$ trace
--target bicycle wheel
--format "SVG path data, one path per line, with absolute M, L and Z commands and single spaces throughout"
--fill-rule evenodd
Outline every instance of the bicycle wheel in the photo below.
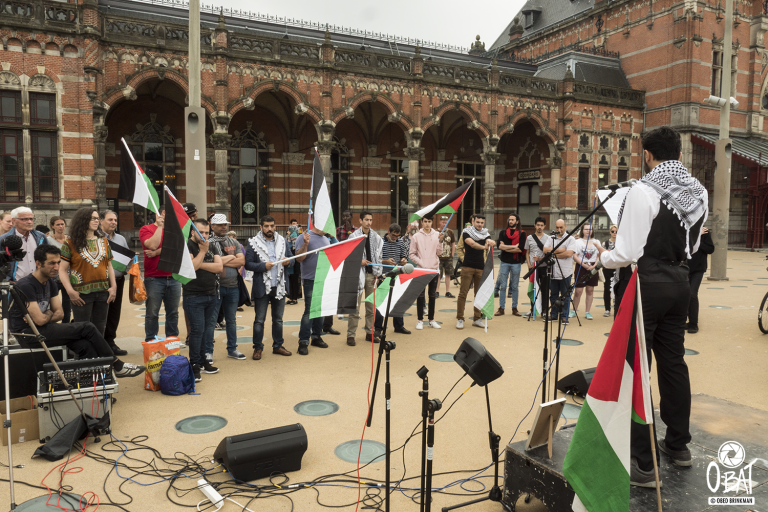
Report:
M 759 327 L 763 334 L 768 334 L 768 294 L 767 292 L 762 301 L 758 315 L 758 323 Z

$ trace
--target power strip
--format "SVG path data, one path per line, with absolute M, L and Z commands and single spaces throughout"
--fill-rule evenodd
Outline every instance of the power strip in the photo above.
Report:
M 208 500 L 215 506 L 217 511 L 223 507 L 224 498 L 204 479 L 200 479 L 198 482 L 198 487 Z

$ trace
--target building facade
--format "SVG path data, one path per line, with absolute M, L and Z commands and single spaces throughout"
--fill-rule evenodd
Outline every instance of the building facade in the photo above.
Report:
M 643 131 L 645 94 L 626 83 L 619 58 L 606 52 L 576 47 L 557 53 L 546 77 L 539 72 L 546 67 L 514 56 L 489 55 L 478 39 L 468 52 L 303 23 L 283 23 L 239 11 L 202 12 L 202 106 L 207 110 L 207 183 L 189 183 L 185 176 L 184 109 L 188 102 L 188 13 L 179 2 L 114 0 L 73 3 L 16 0 L 6 5 L 0 25 L 3 47 L 0 53 L 0 133 L 3 151 L 0 208 L 29 204 L 42 222 L 55 213 L 67 217 L 84 204 L 119 210 L 120 229 L 130 237 L 147 221 L 145 211 L 117 198 L 121 151 L 130 151 L 160 191 L 166 183 L 183 202 L 189 187 L 207 187 L 209 210 L 228 214 L 242 238 L 253 232 L 260 216 L 269 213 L 284 225 L 293 217 L 306 224 L 312 164 L 316 150 L 320 156 L 337 216 L 344 209 L 372 211 L 375 229 L 385 229 L 392 223 L 406 224 L 409 213 L 473 178 L 476 182 L 451 225 L 462 226 L 472 213 L 483 212 L 491 226 L 505 226 L 508 213 L 518 210 L 529 227 L 537 215 L 574 220 L 593 202 L 597 186 L 641 176 L 640 135 Z M 573 75 L 587 64 L 598 71 L 589 76 Z

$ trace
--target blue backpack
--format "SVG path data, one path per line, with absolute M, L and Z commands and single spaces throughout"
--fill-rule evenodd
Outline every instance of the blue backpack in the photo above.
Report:
M 165 358 L 160 369 L 160 390 L 163 394 L 176 396 L 195 392 L 195 379 L 192 366 L 186 357 L 178 355 L 170 355 Z

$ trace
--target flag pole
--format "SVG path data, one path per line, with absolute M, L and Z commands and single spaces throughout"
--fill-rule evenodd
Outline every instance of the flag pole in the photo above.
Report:
M 274 263 L 280 263 L 290 261 L 300 257 L 306 256 L 312 254 L 325 250 L 331 246 L 325 246 L 320 248 L 305 252 L 305 253 L 282 259 Z M 333 247 L 337 247 L 337 246 L 359 240 L 361 238 L 360 237 L 349 239 L 338 243 L 333 245 Z
M 190 219 L 192 228 L 195 230 L 201 239 L 201 240 L 206 241 L 206 240 L 197 228 L 195 224 L 195 222 Z M 164 186 L 167 192 L 178 201 L 175 197 L 170 190 L 166 184 L 165 186 Z
M 659 512 L 662 512 L 662 503 L 660 491 L 660 481 L 659 472 L 656 454 L 656 444 L 653 420 L 653 410 L 651 410 L 651 422 L 648 422 L 650 437 L 656 487 L 657 499 L 657 507 Z M 638 320 L 637 324 L 638 336 L 642 344 L 641 358 L 647 358 L 647 352 L 645 342 L 644 322 L 642 305 L 641 290 L 639 276 L 639 272 L 637 272 L 636 280 L 637 292 L 637 302 Z M 634 270 L 638 269 L 636 259 L 633 263 Z M 640 364 L 643 364 L 642 359 Z
M 313 198 L 314 188 L 314 163 L 313 165 L 312 176 L 310 190 L 310 201 L 309 205 L 308 214 L 307 230 L 311 229 L 312 202 Z M 319 160 L 319 153 L 315 147 L 316 156 L 317 156 Z
M 447 222 L 441 233 L 443 233 L 447 230 L 452 219 L 455 214 L 455 213 L 456 212 L 452 213 Z

